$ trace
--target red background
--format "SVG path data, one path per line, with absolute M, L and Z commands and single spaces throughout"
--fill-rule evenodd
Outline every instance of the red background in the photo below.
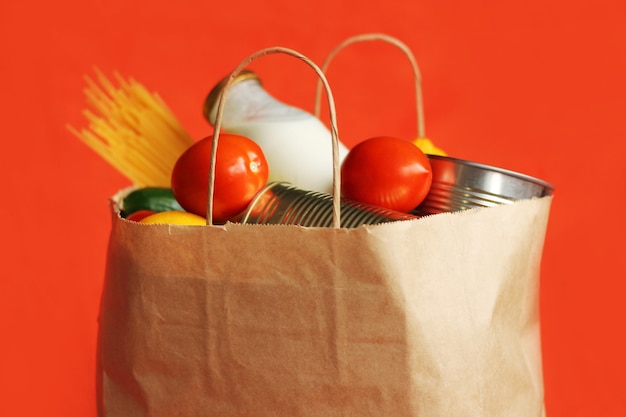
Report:
M 284 0 L 222 2 L 191 0 L 34 1 L 4 0 L 0 3 L 0 99 L 3 149 L 0 154 L 4 185 L 0 214 L 3 246 L 0 267 L 0 416 L 95 416 L 95 369 L 97 314 L 109 228 L 107 197 L 130 183 L 66 130 L 66 122 L 82 128 L 84 74 L 93 75 L 92 67 L 133 77 L 162 96 L 193 136 L 199 138 L 211 132 L 201 113 L 203 99 L 212 86 L 250 52 L 276 44 L 296 49 L 320 64 L 332 48 L 346 37 L 365 32 L 383 32 L 402 39 L 415 53 L 423 73 L 427 135 L 454 156 L 516 170 L 548 180 L 557 186 L 543 258 L 541 300 L 546 403 L 549 416 L 626 416 L 624 316 L 626 264 L 623 248 L 626 196 L 626 123 L 626 26 L 622 23 L 626 10 L 621 0 L 430 1 L 422 0 L 388 0 L 377 5 L 359 0 L 303 2 Z M 336 99 L 341 139 L 349 145 L 368 136 L 387 134 L 412 138 L 415 134 L 414 102 L 409 66 L 400 51 L 381 43 L 354 45 L 336 58 L 328 74 Z M 316 77 L 311 70 L 290 57 L 273 56 L 255 63 L 270 93 L 283 100 L 312 111 Z

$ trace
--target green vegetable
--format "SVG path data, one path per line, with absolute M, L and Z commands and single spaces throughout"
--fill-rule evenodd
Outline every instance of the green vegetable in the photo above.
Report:
M 184 210 L 175 198 L 172 192 L 171 188 L 159 187 L 144 187 L 132 191 L 122 200 L 122 216 L 125 217 L 139 210 L 150 210 L 156 212 L 175 210 L 184 211 Z

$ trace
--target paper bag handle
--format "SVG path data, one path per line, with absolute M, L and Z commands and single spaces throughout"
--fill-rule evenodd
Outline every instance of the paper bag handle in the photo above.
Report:
M 340 182 L 339 147 L 335 106 L 331 90 L 323 71 L 311 60 L 302 54 L 292 49 L 278 46 L 265 48 L 251 54 L 247 57 L 235 68 L 227 79 L 219 94 L 216 114 L 211 152 L 208 184 L 209 184 L 206 216 L 208 225 L 213 225 L 213 208 L 215 173 L 215 165 L 219 135 L 221 129 L 222 119 L 226 94 L 234 83 L 235 78 L 252 62 L 257 59 L 268 55 L 282 53 L 298 58 L 310 66 L 319 76 L 318 87 L 321 92 L 321 85 L 325 88 L 329 108 L 330 128 L 332 143 L 333 169 L 333 187 L 332 191 L 333 199 L 333 228 L 340 228 L 341 220 Z
M 416 104 L 417 138 L 425 138 L 425 129 L 423 105 L 421 73 L 417 61 L 409 47 L 401 41 L 389 35 L 380 33 L 367 33 L 358 35 L 348 38 L 335 47 L 328 55 L 321 68 L 326 73 L 329 64 L 337 53 L 349 45 L 360 42 L 378 40 L 386 42 L 399 48 L 408 58 L 412 68 L 414 77 Z M 318 81 L 316 92 L 314 112 L 315 116 L 319 118 L 321 105 L 320 101 L 322 84 Z

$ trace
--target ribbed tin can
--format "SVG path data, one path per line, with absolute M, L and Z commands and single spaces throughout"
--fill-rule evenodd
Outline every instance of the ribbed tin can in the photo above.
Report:
M 418 215 L 434 214 L 483 207 L 491 207 L 503 204 L 510 204 L 519 200 L 548 196 L 554 192 L 554 186 L 548 182 L 520 173 L 474 162 L 443 156 L 429 155 L 433 175 L 432 186 L 425 200 L 412 213 Z
M 300 189 L 286 182 L 272 182 L 259 192 L 242 215 L 241 223 L 254 224 L 285 224 L 315 227 L 328 227 L 332 226 L 333 217 L 332 196 L 325 193 Z M 414 219 L 420 216 L 399 212 L 348 200 L 342 198 L 340 212 L 341 228 L 353 228 L 363 225 L 375 224 L 394 221 Z

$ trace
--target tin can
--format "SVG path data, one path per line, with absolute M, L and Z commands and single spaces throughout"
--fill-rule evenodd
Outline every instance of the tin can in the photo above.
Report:
M 333 219 L 332 196 L 325 193 L 300 189 L 286 182 L 272 182 L 259 192 L 242 215 L 240 222 L 246 224 L 281 224 L 298 225 L 312 227 L 331 227 Z M 420 217 L 414 214 L 403 213 L 342 198 L 340 212 L 341 228 L 355 228 L 362 225 L 368 225 L 394 221 L 415 219 Z
M 519 200 L 535 198 L 551 195 L 554 190 L 554 186 L 548 182 L 520 173 L 474 162 L 444 156 L 428 155 L 432 167 L 433 177 L 431 188 L 425 199 L 412 213 L 418 215 L 434 214 L 483 207 L 491 207 L 503 204 L 510 204 Z

